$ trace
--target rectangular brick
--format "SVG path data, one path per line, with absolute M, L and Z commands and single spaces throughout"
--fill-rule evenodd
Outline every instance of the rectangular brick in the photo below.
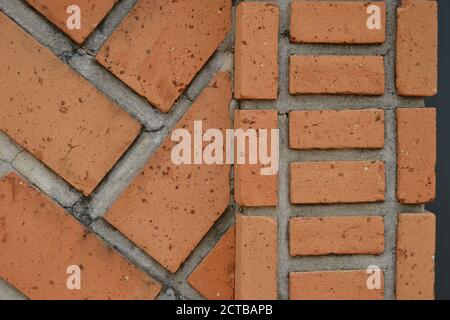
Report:
M 384 118 L 384 111 L 379 109 L 371 109 L 367 110 L 331 110 L 309 111 L 291 111 L 289 114 L 289 134 L 290 148 L 295 149 L 334 149 L 357 148 L 384 148 L 384 142 L 385 129 Z
M 384 219 L 380 217 L 359 216 L 355 217 L 334 217 L 294 218 L 290 220 L 289 239 L 290 237 L 290 254 L 293 256 L 311 256 L 334 254 L 381 254 L 384 250 Z
M 237 164 L 237 160 L 234 167 L 235 173 L 235 194 L 236 202 L 245 207 L 266 206 L 276 206 L 278 202 L 278 174 L 270 175 L 262 175 L 261 169 L 269 167 L 271 165 L 263 165 L 258 157 L 257 164 L 250 164 L 249 146 L 252 139 L 247 137 L 245 149 L 246 157 L 245 164 Z M 274 110 L 236 110 L 234 114 L 234 122 L 235 134 L 239 128 L 243 130 L 254 129 L 278 129 L 278 112 Z M 268 152 L 276 152 L 276 150 L 272 150 L 272 146 L 270 142 L 271 133 L 269 130 L 267 134 L 268 140 Z M 237 139 L 235 139 L 235 150 L 237 147 Z M 255 151 L 259 149 L 259 145 Z
M 434 215 L 430 213 L 416 214 L 409 214 L 405 213 L 399 215 L 398 219 L 397 234 L 396 276 L 396 298 L 402 300 L 429 300 L 434 299 L 435 265 L 434 261 L 435 257 L 436 220 Z
M 383 95 L 385 86 L 384 58 L 381 56 L 297 56 L 291 55 L 290 60 L 289 91 L 292 94 L 353 94 L 376 95 Z
M 289 277 L 290 281 L 290 299 L 293 300 L 380 300 L 384 299 L 384 274 L 381 270 L 381 284 L 380 289 L 369 289 L 367 285 L 367 281 L 370 275 L 364 270 L 354 270 L 350 271 L 326 271 L 290 273 Z
M 435 198 L 436 182 L 435 165 L 436 167 L 436 110 L 433 108 L 400 108 L 397 112 L 397 198 L 401 203 L 412 204 L 432 202 Z
M 398 94 L 405 96 L 434 96 L 437 92 L 438 71 L 437 67 L 438 59 L 438 20 L 437 13 L 438 7 L 436 1 L 402 1 L 401 6 L 397 8 L 398 22 L 397 33 L 396 83 Z
M 278 40 L 279 18 L 279 10 L 277 5 L 267 2 L 241 2 L 237 8 L 235 46 L 235 97 L 238 99 L 277 99 L 278 83 Z
M 277 300 L 277 223 L 273 218 L 267 217 L 257 217 L 243 216 L 238 214 L 236 218 L 236 251 L 235 298 L 238 300 Z
M 386 10 L 384 2 L 354 2 L 332 1 L 292 1 L 291 6 L 290 35 L 291 41 L 302 43 L 346 43 L 353 44 L 376 43 L 383 43 L 385 39 Z M 370 24 L 371 30 L 368 26 L 368 20 Z M 375 22 L 372 17 L 378 19 Z M 379 22 L 379 26 L 375 24 Z
M 291 163 L 290 192 L 292 204 L 346 203 L 372 202 L 383 201 L 385 196 L 385 167 L 383 162 L 379 161 L 345 161 L 341 162 L 317 162 Z
M 0 61 L 0 69 L 5 71 L 0 79 L 0 103 L 1 107 L 0 120 L 0 129 L 73 186 L 86 195 L 90 194 L 136 138 L 140 131 L 141 125 L 110 100 L 98 92 L 92 85 L 82 78 L 45 48 L 32 38 L 2 13 L 0 13 L 0 53 L 3 58 Z

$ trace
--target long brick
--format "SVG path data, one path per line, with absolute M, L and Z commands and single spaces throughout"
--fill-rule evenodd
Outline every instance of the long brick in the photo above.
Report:
M 80 45 L 96 27 L 117 2 L 117 0 L 104 0 L 100 1 L 90 0 L 25 0 L 71 38 Z M 72 5 L 77 5 L 80 9 L 80 23 L 81 21 L 80 29 L 76 29 L 70 30 L 67 26 L 67 20 L 72 14 L 66 12 L 67 8 Z
M 250 139 L 246 139 L 246 159 L 245 164 L 235 164 L 235 179 L 234 181 L 236 202 L 245 207 L 270 206 L 276 206 L 278 202 L 278 174 L 268 175 L 263 175 L 260 169 L 269 167 L 271 165 L 262 165 L 258 158 L 258 164 L 250 164 L 249 155 L 249 147 Z M 278 113 L 274 110 L 236 110 L 234 114 L 234 126 L 235 130 L 242 129 L 242 130 L 255 129 L 265 129 L 269 130 L 278 128 Z M 268 132 L 268 153 L 272 152 L 272 147 L 270 143 L 271 137 L 271 132 Z M 237 139 L 235 142 L 237 147 Z
M 277 99 L 278 83 L 278 43 L 279 11 L 278 6 L 272 3 L 266 2 L 242 2 L 237 7 L 235 47 L 235 97 L 238 99 Z
M 0 181 L 0 277 L 31 299 L 154 299 L 160 290 L 160 285 L 137 269 L 110 248 L 106 247 L 104 244 L 47 197 L 29 185 L 15 174 L 11 174 Z M 81 289 L 68 290 L 66 283 L 71 274 L 65 273 L 71 265 L 81 268 Z
M 235 227 L 233 226 L 225 234 L 211 251 L 188 278 L 188 282 L 208 299 L 213 300 L 234 300 L 234 282 L 235 260 Z
M 236 251 L 235 296 L 237 300 L 277 300 L 277 225 L 275 219 L 268 217 L 257 217 L 243 216 L 238 214 L 236 220 Z
M 436 164 L 436 110 L 433 108 L 401 108 L 397 110 L 397 137 L 398 141 L 397 146 L 397 198 L 402 203 L 411 204 L 432 202 L 435 198 L 436 180 L 435 168 Z
M 338 254 L 381 254 L 384 250 L 384 221 L 382 217 L 357 216 L 358 217 L 332 217 L 310 218 L 294 218 L 290 220 L 290 254 L 293 256 L 298 256 Z
M 33 39 L 2 13 L 0 13 L 0 53 L 4 58 L 0 60 L 0 68 L 5 71 L 0 79 L 0 103 L 2 110 L 0 114 L 0 129 L 85 195 L 89 195 L 135 139 L 140 130 L 140 125 L 111 101 L 101 94 L 90 84 Z
M 231 0 L 140 0 L 102 48 L 97 56 L 97 60 L 138 93 L 146 98 L 155 106 L 163 112 L 168 112 L 172 107 L 174 103 L 224 39 L 230 29 L 231 19 Z
M 385 194 L 385 167 L 383 162 L 379 161 L 345 161 L 341 162 L 317 162 L 291 163 L 290 191 L 291 199 L 291 203 L 296 204 L 344 203 L 372 202 L 383 201 Z
M 406 300 L 427 300 L 434 299 L 435 265 L 434 260 L 435 256 L 436 228 L 436 219 L 434 215 L 430 213 L 418 214 L 409 214 L 405 213 L 398 216 L 397 235 L 396 274 L 396 295 L 397 299 Z
M 222 214 L 229 204 L 230 182 L 230 166 L 218 164 L 209 165 L 205 164 L 194 165 L 184 164 L 177 165 L 173 161 L 171 155 L 173 147 L 178 143 L 172 141 L 169 135 L 141 172 L 107 213 L 105 218 L 169 270 L 175 272 L 185 260 L 215 222 Z M 194 121 L 202 121 L 203 132 L 210 128 L 221 129 L 225 136 L 224 130 L 231 127 L 230 116 L 228 110 L 231 99 L 231 79 L 228 73 L 221 72 L 212 80 L 210 84 L 201 94 L 177 125 L 176 129 L 185 128 L 194 136 Z M 192 146 L 192 156 L 194 151 Z
M 385 39 L 386 10 L 384 2 L 374 2 L 310 1 L 292 1 L 291 6 L 290 35 L 291 41 L 302 43 L 346 43 L 353 44 L 376 43 L 383 43 Z M 380 28 L 368 29 L 368 21 L 373 22 L 370 18 L 374 13 L 379 12 L 380 16 Z
M 289 92 L 292 94 L 351 94 L 382 95 L 384 92 L 385 82 L 384 59 L 382 56 L 296 56 L 292 55 L 290 59 Z
M 402 1 L 401 6 L 397 9 L 398 21 L 397 36 L 396 81 L 397 91 L 399 95 L 408 96 L 434 96 L 437 92 L 437 87 L 438 73 L 437 69 L 438 55 L 438 32 L 437 1 Z
M 312 272 L 306 272 L 290 273 L 290 299 L 293 300 L 382 300 L 384 297 L 384 274 L 381 270 L 381 284 L 380 289 L 369 289 L 367 285 L 367 281 L 370 275 L 364 270 L 354 270 L 350 271 L 334 271 Z
M 309 111 L 291 111 L 289 114 L 289 135 L 290 147 L 294 149 L 333 149 L 356 148 L 384 148 L 384 111 L 377 109 L 370 109 L 368 110 L 331 110 Z

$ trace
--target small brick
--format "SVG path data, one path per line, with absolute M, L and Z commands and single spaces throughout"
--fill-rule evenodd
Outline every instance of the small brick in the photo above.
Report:
M 236 220 L 236 271 L 235 278 L 236 291 L 235 296 L 237 300 L 277 300 L 277 223 L 273 218 L 267 217 L 257 217 L 243 216 L 238 214 Z
M 90 84 L 28 35 L 4 14 L 0 13 L 0 53 L 4 58 L 0 60 L 0 69 L 5 71 L 0 80 L 0 103 L 2 110 L 0 114 L 0 129 L 73 186 L 85 194 L 89 195 L 135 139 L 141 128 L 140 124 L 119 108 L 110 100 L 101 94 Z
M 317 162 L 291 163 L 291 177 L 290 181 L 291 195 L 291 203 L 296 204 L 344 203 L 372 202 L 383 201 L 385 196 L 385 167 L 383 162 L 379 161 L 345 161 L 343 162 Z
M 278 7 L 274 4 L 266 2 L 241 2 L 237 8 L 235 47 L 235 97 L 238 99 L 277 99 L 278 83 L 278 45 L 279 11 Z
M 52 201 L 13 173 L 0 180 L 0 241 L 0 277 L 31 299 L 56 299 L 60 300 L 73 299 L 154 299 L 162 286 L 134 267 L 113 250 L 105 245 Z M 71 290 L 67 288 L 66 283 L 71 274 L 65 273 L 70 265 L 78 266 L 81 271 L 81 290 Z
M 294 149 L 333 149 L 356 148 L 371 148 L 375 149 L 384 147 L 384 111 L 377 109 L 370 109 L 368 110 L 338 110 L 304 111 L 291 111 L 289 115 L 289 133 L 290 147 Z
M 353 270 L 351 271 L 334 271 L 312 272 L 306 272 L 290 273 L 290 299 L 293 300 L 380 300 L 384 299 L 384 272 L 381 273 L 381 285 L 380 289 L 374 289 L 370 290 L 367 285 L 367 281 L 370 275 L 364 270 Z
M 106 214 L 105 218 L 135 243 L 172 272 L 176 272 L 185 260 L 228 206 L 230 198 L 230 166 L 218 164 L 204 164 L 194 165 L 184 164 L 176 165 L 172 160 L 171 155 L 173 148 L 177 143 L 171 140 L 169 135 L 141 172 Z M 176 129 L 185 128 L 194 136 L 194 121 L 202 121 L 203 132 L 210 128 L 221 129 L 225 136 L 225 129 L 231 128 L 229 109 L 232 94 L 231 89 L 231 81 L 229 73 L 220 72 L 204 90 L 177 125 Z
M 384 92 L 385 82 L 384 59 L 382 56 L 290 56 L 289 90 L 290 94 L 351 94 L 382 95 Z
M 396 295 L 397 299 L 406 300 L 430 300 L 434 299 L 435 266 L 434 260 L 435 252 L 435 238 L 436 220 L 434 215 L 430 213 L 422 214 L 400 214 L 398 219 L 397 240 L 396 271 Z
M 290 220 L 290 254 L 293 256 L 298 256 L 338 254 L 381 254 L 384 250 L 384 221 L 382 217 L 378 217 L 359 216 L 357 217 L 332 217 L 310 218 L 294 218 Z
M 291 12 L 290 35 L 291 41 L 302 43 L 346 43 L 353 44 L 376 43 L 383 43 L 385 40 L 385 35 L 386 11 L 384 2 L 363 2 L 297 1 L 291 2 Z M 368 9 L 371 6 L 377 6 L 380 14 L 380 29 L 369 29 L 367 22 L 371 16 L 373 11 Z
M 117 0 L 104 0 L 100 1 L 90 0 L 25 0 L 71 38 L 80 45 L 96 27 L 117 2 Z M 77 5 L 80 9 L 81 25 L 79 29 L 70 30 L 67 26 L 67 20 L 72 14 L 65 11 L 72 5 Z
M 193 272 L 188 279 L 188 282 L 206 298 L 212 300 L 233 300 L 234 298 L 235 249 L 235 228 L 233 225 L 226 233 L 217 244 Z
M 158 0 L 140 0 L 102 48 L 97 56 L 97 60 L 138 93 L 146 98 L 156 107 L 164 112 L 168 112 L 178 98 L 225 38 L 230 29 L 231 21 L 231 0 L 180 0 L 176 1 Z
M 270 165 L 261 165 L 258 156 L 258 164 L 249 164 L 249 139 L 246 139 L 246 160 L 245 164 L 235 164 L 235 194 L 236 202 L 245 207 L 276 206 L 278 202 L 278 174 L 270 175 L 261 175 L 261 169 Z M 236 110 L 234 114 L 234 126 L 235 130 L 240 129 L 246 130 L 251 129 L 278 129 L 278 112 L 274 110 Z M 269 142 L 271 133 L 268 131 L 268 152 L 272 152 L 272 148 Z
M 397 137 L 398 141 L 397 148 L 397 198 L 401 203 L 410 204 L 414 204 L 431 202 L 435 199 L 436 179 L 435 169 L 436 163 L 436 110 L 433 108 L 401 108 L 397 110 Z
M 402 1 L 401 5 L 397 10 L 398 17 L 397 40 L 396 79 L 397 90 L 399 95 L 408 96 L 434 96 L 437 92 L 438 71 L 437 67 L 438 59 L 438 20 L 437 13 L 438 7 L 436 1 Z

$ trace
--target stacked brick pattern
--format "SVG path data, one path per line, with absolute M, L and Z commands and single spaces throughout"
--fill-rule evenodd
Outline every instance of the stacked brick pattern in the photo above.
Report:
M 21 294 L 31 299 L 434 299 L 435 216 L 423 207 L 435 199 L 436 110 L 423 105 L 423 98 L 437 93 L 437 1 L 274 1 L 188 0 L 64 1 L 0 0 L 0 49 L 2 70 L 0 106 L 0 296 Z M 279 173 L 268 176 L 259 175 L 264 164 L 208 164 L 176 165 L 171 160 L 173 130 L 183 128 L 192 133 L 197 120 L 203 120 L 203 129 L 280 129 Z M 69 31 L 65 25 L 68 4 L 81 7 L 82 29 Z M 66 267 L 79 265 L 82 276 L 81 290 L 68 290 Z M 379 267 L 379 286 L 369 288 L 367 268 Z

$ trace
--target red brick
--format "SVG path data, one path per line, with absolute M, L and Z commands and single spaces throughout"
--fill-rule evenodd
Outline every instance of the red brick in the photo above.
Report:
M 277 99 L 278 83 L 278 40 L 279 18 L 279 10 L 277 5 L 267 2 L 241 2 L 237 8 L 237 15 L 235 45 L 235 97 L 238 99 Z
M 384 221 L 382 217 L 374 217 L 362 216 L 352 217 L 332 217 L 310 218 L 294 218 L 290 220 L 290 254 L 293 256 L 298 256 L 338 254 L 381 254 L 384 250 Z
M 398 140 L 397 149 L 397 198 L 401 203 L 412 204 L 432 202 L 435 198 L 436 180 L 435 170 L 436 162 L 436 110 L 433 108 L 401 108 L 397 110 L 397 136 Z
M 397 240 L 396 271 L 396 295 L 397 299 L 406 300 L 429 300 L 434 299 L 435 265 L 434 261 L 435 249 L 435 238 L 436 220 L 434 215 L 430 213 L 422 214 L 400 214 L 398 219 Z
M 104 0 L 100 1 L 90 0 L 25 0 L 71 38 L 80 45 L 96 27 L 117 2 L 117 0 Z M 67 19 L 72 15 L 65 12 L 70 5 L 75 5 L 79 6 L 81 13 L 81 29 L 70 30 L 66 25 Z
M 401 5 L 397 10 L 398 17 L 397 40 L 396 79 L 397 90 L 399 95 L 408 96 L 434 96 L 437 92 L 437 86 L 438 74 L 437 70 L 438 56 L 438 24 L 437 11 L 438 9 L 436 1 L 402 1 Z
M 235 260 L 235 227 L 233 226 L 225 234 L 211 251 L 188 278 L 188 282 L 206 298 L 212 300 L 234 300 L 234 282 Z
M 257 217 L 243 216 L 238 214 L 236 220 L 236 269 L 235 278 L 236 291 L 235 296 L 237 300 L 277 300 L 277 223 L 273 218 L 267 217 Z
M 384 2 L 367 2 L 311 1 L 292 1 L 291 6 L 290 37 L 292 42 L 307 43 L 347 43 L 351 44 L 378 43 L 383 43 L 385 40 L 385 35 L 386 11 Z M 368 29 L 367 23 L 372 11 L 368 12 L 369 5 L 377 5 L 380 9 L 381 25 L 381 29 Z
M 384 275 L 382 272 L 381 288 L 369 290 L 367 286 L 367 281 L 370 274 L 367 274 L 365 270 L 354 270 L 350 271 L 334 271 L 312 272 L 306 272 L 290 273 L 290 299 L 293 300 L 382 300 L 384 297 Z
M 0 264 L 0 277 L 31 299 L 154 299 L 160 290 L 161 286 L 129 263 L 114 251 L 107 247 L 60 207 L 14 174 L 10 174 L 0 181 L 0 248 L 1 255 Z M 81 272 L 81 290 L 67 290 L 66 281 L 70 275 L 65 272 L 70 265 L 80 266 Z
M 175 165 L 171 158 L 172 149 L 177 143 L 172 141 L 169 135 L 141 172 L 104 217 L 135 243 L 172 272 L 176 271 L 185 260 L 215 222 L 222 214 L 229 204 L 230 196 L 230 165 L 212 164 L 191 165 L 187 164 Z M 228 110 L 231 99 L 231 79 L 228 73 L 220 72 L 197 99 L 177 125 L 176 128 L 186 128 L 193 136 L 194 126 L 194 121 L 203 121 L 203 129 L 216 128 L 224 131 L 231 126 L 230 117 Z
M 235 172 L 235 179 L 234 181 L 236 202 L 245 207 L 272 206 L 276 206 L 278 201 L 278 174 L 272 175 L 261 175 L 261 168 L 270 167 L 267 165 L 262 165 L 258 159 L 258 164 L 249 164 L 249 139 L 246 139 L 246 160 L 245 164 L 235 164 L 234 168 Z M 235 130 L 240 129 L 246 130 L 251 129 L 278 129 L 278 113 L 274 110 L 236 110 L 234 116 L 234 126 Z M 268 152 L 271 152 L 272 148 L 270 143 L 268 143 Z M 267 132 L 268 142 L 270 141 L 270 132 Z
M 290 63 L 289 90 L 290 94 L 351 94 L 382 95 L 384 92 L 385 82 L 384 59 L 382 56 L 290 56 Z
M 168 112 L 172 107 L 174 103 L 224 39 L 230 29 L 231 19 L 231 0 L 140 0 L 102 48 L 97 56 L 97 60 L 138 93 L 146 98 L 155 106 L 163 112 Z
M 291 202 L 295 204 L 345 203 L 372 202 L 383 201 L 385 194 L 385 167 L 383 162 L 379 161 L 345 161 L 343 162 L 317 162 L 291 163 L 291 178 L 290 182 L 291 194 Z
M 135 139 L 140 130 L 140 125 L 61 61 L 29 36 L 7 17 L 0 13 L 0 54 L 4 57 L 0 62 L 0 68 L 5 71 L 0 80 L 0 103 L 2 110 L 0 117 L 0 129 L 85 195 L 89 195 Z
M 384 148 L 384 111 L 377 109 L 370 109 L 368 110 L 332 110 L 310 111 L 291 111 L 289 115 L 289 133 L 290 147 L 294 149 L 333 149 L 356 148 Z

